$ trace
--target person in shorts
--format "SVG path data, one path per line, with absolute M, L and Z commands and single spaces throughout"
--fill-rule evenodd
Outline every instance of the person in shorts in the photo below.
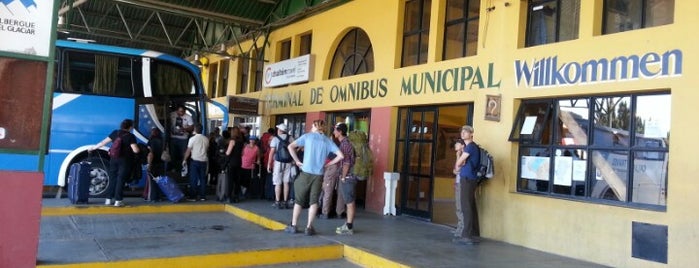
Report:
M 350 235 L 354 233 L 353 228 L 353 223 L 356 209 L 355 200 L 355 187 L 357 183 L 357 178 L 350 173 L 355 162 L 355 152 L 347 136 L 348 126 L 343 123 L 338 123 L 334 129 L 333 134 L 340 142 L 339 148 L 345 157 L 341 162 L 340 179 L 338 189 L 339 195 L 344 201 L 347 207 L 347 212 L 346 223 L 341 226 L 336 228 L 336 233 L 343 235 Z
M 293 142 L 293 138 L 289 137 L 287 125 L 283 124 L 276 125 L 277 131 L 277 135 L 270 138 L 269 150 L 268 155 L 267 171 L 272 172 L 273 184 L 275 188 L 275 200 L 273 207 L 280 209 L 291 208 L 293 205 L 288 202 L 289 194 L 289 185 L 292 175 L 292 171 L 295 164 L 293 163 L 283 163 L 275 160 L 274 155 L 276 152 L 281 139 L 286 139 L 288 138 L 290 143 Z
M 285 232 L 290 233 L 297 233 L 297 220 L 304 206 L 309 205 L 307 225 L 305 231 L 305 235 L 314 235 L 315 231 L 312 224 L 318 209 L 318 200 L 321 189 L 323 176 L 325 167 L 336 164 L 344 158 L 343 154 L 335 143 L 329 138 L 321 133 L 326 123 L 322 120 L 315 120 L 312 124 L 311 132 L 304 134 L 295 141 L 291 143 L 288 147 L 295 164 L 302 170 L 294 182 L 295 202 L 293 210 L 291 223 L 285 228 Z M 303 161 L 299 160 L 296 150 L 300 147 L 304 147 L 304 154 Z M 326 163 L 325 160 L 331 151 L 335 156 L 330 162 Z

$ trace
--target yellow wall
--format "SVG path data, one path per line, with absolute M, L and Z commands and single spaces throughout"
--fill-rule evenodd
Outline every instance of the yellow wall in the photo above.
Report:
M 310 83 L 269 89 L 244 95 L 262 100 L 260 113 L 266 117 L 281 114 L 357 109 L 373 107 L 426 105 L 473 102 L 475 106 L 474 118 L 475 140 L 495 156 L 496 176 L 479 194 L 482 236 L 527 247 L 617 267 L 657 267 L 666 265 L 631 257 L 631 223 L 635 221 L 668 226 L 668 267 L 692 267 L 699 263 L 699 244 L 694 240 L 699 234 L 699 198 L 695 174 L 699 174 L 699 165 L 695 164 L 695 148 L 699 148 L 699 140 L 694 130 L 699 125 L 695 117 L 698 79 L 696 74 L 699 63 L 696 59 L 699 49 L 695 29 L 698 24 L 699 1 L 675 1 L 674 24 L 608 35 L 600 35 L 602 0 L 581 0 L 579 39 L 528 48 L 523 47 L 524 30 L 526 23 L 526 1 L 482 1 L 478 50 L 477 56 L 440 62 L 443 15 L 436 11 L 445 5 L 445 0 L 433 0 L 428 63 L 400 69 L 403 1 L 356 0 L 276 30 L 270 36 L 266 59 L 276 63 L 276 55 L 271 55 L 281 40 L 292 39 L 292 51 L 298 51 L 296 41 L 298 36 L 309 32 L 313 34 L 312 51 L 314 66 Z M 516 191 L 518 143 L 507 141 L 520 99 L 561 96 L 609 94 L 623 92 L 646 92 L 669 89 L 672 100 L 672 134 L 667 201 L 667 211 L 656 211 L 566 200 L 520 193 Z M 558 56 L 559 62 L 582 62 L 593 59 L 664 52 L 677 49 L 683 52 L 682 76 L 534 89 L 516 83 L 514 61 Z M 355 26 L 367 32 L 373 46 L 375 71 L 368 74 L 327 80 L 328 67 L 339 40 Z M 481 70 L 483 86 L 465 90 L 435 93 L 429 92 L 409 95 L 401 94 L 401 83 L 415 74 L 455 69 L 469 68 Z M 364 81 L 384 84 L 385 96 L 349 101 L 331 101 L 333 87 L 342 88 L 350 84 Z M 484 101 L 487 94 L 502 95 L 501 121 L 484 121 Z M 436 194 L 440 198 L 449 198 L 447 187 L 449 179 L 438 180 Z M 271 105 L 270 100 L 292 100 L 297 104 L 284 107 Z M 323 90 L 322 103 L 311 104 L 312 93 L 317 92 Z M 237 64 L 231 63 L 231 72 L 238 73 Z M 493 11 L 485 11 L 492 3 Z M 232 76 L 231 83 L 238 83 Z

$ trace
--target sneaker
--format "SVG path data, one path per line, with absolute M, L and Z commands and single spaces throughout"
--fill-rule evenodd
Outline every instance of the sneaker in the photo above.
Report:
M 298 233 L 298 231 L 295 226 L 289 225 L 287 225 L 284 231 L 287 233 L 293 234 Z
M 122 207 L 126 205 L 122 202 L 124 201 L 115 201 L 114 206 L 117 207 Z
M 328 215 L 326 214 L 318 214 L 318 218 L 321 219 L 329 219 Z
M 203 197 L 199 198 L 199 201 L 206 201 L 207 199 Z
M 275 202 L 272 205 L 273 208 L 279 209 L 283 209 L 284 207 L 281 202 L 277 202 L 279 201 Z
M 342 226 L 336 228 L 336 234 L 343 235 L 351 235 L 353 234 L 353 230 L 348 228 L 347 224 L 343 224 Z
M 304 232 L 306 236 L 311 236 L 316 234 L 316 233 L 313 227 L 311 226 L 312 227 L 307 227 Z
M 293 209 L 294 207 L 294 200 L 290 200 L 285 202 L 284 203 L 284 208 L 287 209 Z
M 190 202 L 196 202 L 196 198 L 187 198 L 186 200 Z
M 108 198 L 106 199 L 105 200 L 105 205 L 112 205 L 112 200 Z

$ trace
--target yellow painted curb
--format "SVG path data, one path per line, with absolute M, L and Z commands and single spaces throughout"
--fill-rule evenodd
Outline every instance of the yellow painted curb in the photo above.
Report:
M 208 204 L 200 205 L 178 204 L 171 205 L 150 205 L 128 206 L 123 207 L 103 206 L 96 205 L 94 206 L 81 206 L 59 207 L 42 207 L 41 216 L 60 216 L 83 215 L 112 214 L 127 214 L 162 213 L 181 213 L 204 212 L 220 212 L 224 210 L 223 204 Z
M 411 267 L 391 260 L 390 260 L 360 249 L 345 245 L 343 249 L 344 255 L 344 259 L 360 266 L 365 267 L 394 267 L 406 268 Z
M 107 262 L 100 262 L 73 264 L 49 265 L 39 265 L 36 267 L 55 268 L 61 268 L 65 267 L 76 268 L 121 268 L 164 267 L 172 268 L 181 267 L 185 268 L 194 267 L 240 267 L 258 265 L 268 265 L 301 262 L 309 262 L 329 260 L 338 260 L 343 258 L 343 247 L 341 244 L 331 245 L 308 247 L 285 248 L 244 252 L 206 255 L 134 260 Z
M 364 267 L 410 267 L 357 248 L 341 244 L 323 246 L 273 249 L 231 253 L 163 258 L 131 260 L 111 262 L 80 263 L 76 264 L 44 265 L 39 265 L 36 267 L 68 267 L 83 268 L 102 267 L 107 268 L 138 267 L 236 267 L 258 265 L 266 265 L 301 262 L 310 262 L 326 260 L 336 260 L 343 259 Z M 177 204 L 175 205 L 152 205 L 117 207 L 97 206 L 47 207 L 42 208 L 41 216 L 61 216 L 111 214 L 181 213 L 212 212 L 225 212 L 268 229 L 277 231 L 285 229 L 286 225 L 268 218 L 231 205 L 217 204 Z
M 224 209 L 225 211 L 238 217 L 264 227 L 268 229 L 277 231 L 285 229 L 286 225 L 283 224 L 276 221 L 260 215 L 255 214 L 245 210 L 238 208 L 234 206 L 226 205 Z

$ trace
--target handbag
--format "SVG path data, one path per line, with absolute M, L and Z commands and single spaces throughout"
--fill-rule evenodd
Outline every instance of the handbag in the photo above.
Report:
M 170 162 L 171 160 L 171 155 L 170 155 L 168 150 L 166 149 L 164 149 L 161 155 L 161 160 L 164 162 Z

